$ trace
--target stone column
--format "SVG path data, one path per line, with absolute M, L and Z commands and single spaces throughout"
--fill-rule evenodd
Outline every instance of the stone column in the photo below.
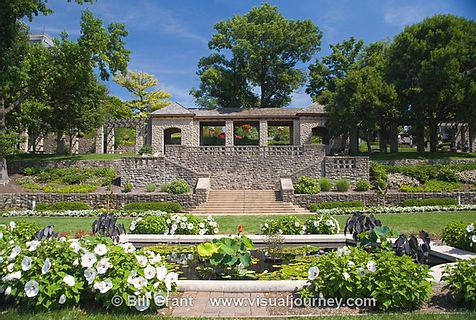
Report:
M 19 149 L 23 152 L 28 152 L 29 146 L 29 136 L 27 131 L 25 129 L 20 135 L 23 140 L 20 144 Z
M 262 146 L 267 146 L 268 144 L 268 124 L 267 120 L 260 120 L 259 123 L 259 145 Z
M 95 141 L 95 153 L 102 154 L 104 153 L 104 125 L 97 129 L 97 131 Z
M 72 146 L 70 151 L 72 155 L 73 154 L 79 154 L 79 138 L 77 134 L 75 134 L 74 136 L 73 134 L 72 141 L 71 146 Z
M 298 147 L 301 143 L 300 142 L 300 121 L 298 120 L 293 120 L 293 128 L 292 137 L 293 145 L 297 145 Z
M 40 152 L 41 153 L 45 152 L 44 151 L 44 145 L 45 135 L 41 134 L 41 135 L 37 137 L 35 142 L 36 144 L 36 153 Z
M 114 153 L 115 135 L 115 131 L 114 127 L 110 127 L 112 128 L 107 128 L 106 149 L 106 153 L 110 154 Z
M 137 126 L 136 129 L 136 138 L 135 149 L 135 153 L 139 153 L 140 149 L 143 147 L 144 143 L 144 128 L 141 126 Z
M 164 131 L 163 127 L 159 125 L 153 120 L 151 127 L 151 143 L 152 151 L 153 155 L 159 155 L 159 156 L 164 154 L 164 143 L 163 139 L 164 135 Z
M 233 121 L 231 120 L 227 120 L 225 124 L 226 140 L 226 146 L 233 146 L 234 144 L 234 130 Z

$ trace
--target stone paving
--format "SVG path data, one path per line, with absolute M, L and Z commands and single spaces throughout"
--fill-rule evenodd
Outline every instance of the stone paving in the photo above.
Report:
M 245 318 L 254 317 L 269 317 L 271 314 L 267 307 L 250 306 L 249 302 L 263 297 L 263 293 L 238 293 L 216 292 L 184 292 L 177 295 L 177 298 L 190 299 L 194 302 L 188 305 L 182 304 L 182 306 L 170 306 L 171 310 L 171 315 L 177 317 L 241 317 Z M 239 306 L 232 305 L 228 306 L 220 305 L 212 305 L 211 301 L 220 301 L 219 298 L 231 298 L 243 301 L 243 305 Z

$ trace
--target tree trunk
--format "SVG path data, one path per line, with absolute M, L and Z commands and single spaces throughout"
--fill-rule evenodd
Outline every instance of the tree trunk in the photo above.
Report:
M 367 153 L 370 155 L 372 152 L 371 137 L 372 139 L 371 135 L 372 137 L 371 133 L 368 133 L 367 136 Z
M 63 131 L 59 131 L 57 132 L 56 143 L 56 154 L 64 154 L 65 150 L 64 139 L 64 135 Z
M 386 130 L 382 128 L 379 132 L 379 147 L 380 153 L 387 153 L 387 142 L 388 144 L 387 138 L 388 138 Z
M 350 155 L 357 155 L 358 153 L 359 148 L 358 137 L 358 128 L 357 126 L 353 126 L 350 131 L 350 137 L 349 135 L 350 143 Z
M 6 185 L 9 181 L 10 180 L 8 174 L 7 167 L 6 158 L 4 154 L 3 155 L 1 149 L 0 152 L 0 185 Z M 6 119 L 5 100 L 3 96 L 0 96 L 0 133 L 6 133 Z
M 474 142 L 475 137 L 474 130 L 470 124 L 468 129 L 469 131 L 469 152 L 474 152 L 474 147 L 475 149 Z
M 390 147 L 390 153 L 397 153 L 398 151 L 398 134 L 397 125 L 393 124 L 390 127 L 389 137 Z
M 438 146 L 438 127 L 436 123 L 435 124 L 431 124 L 429 128 L 430 140 L 430 152 L 437 152 Z
M 425 140 L 424 131 L 424 127 L 425 126 L 421 125 L 416 128 L 417 134 L 416 132 L 417 147 L 417 151 L 418 153 L 422 153 L 425 152 Z

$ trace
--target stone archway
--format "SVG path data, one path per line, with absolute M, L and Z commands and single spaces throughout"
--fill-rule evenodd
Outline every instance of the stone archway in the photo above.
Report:
M 319 126 L 317 126 L 311 129 L 311 144 L 323 144 L 328 145 L 329 143 L 329 133 L 327 128 Z
M 181 129 L 176 127 L 171 127 L 173 128 L 168 128 L 164 130 L 164 146 L 169 145 L 181 145 L 182 143 L 182 131 Z

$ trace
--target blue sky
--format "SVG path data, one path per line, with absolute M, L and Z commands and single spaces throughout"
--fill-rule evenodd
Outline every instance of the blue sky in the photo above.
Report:
M 171 100 L 178 102 L 188 107 L 194 107 L 194 99 L 188 95 L 190 88 L 200 85 L 196 73 L 199 58 L 210 54 L 207 43 L 214 31 L 213 26 L 218 21 L 248 12 L 252 7 L 260 5 L 263 1 L 240 0 L 176 0 L 172 1 L 158 0 L 99 0 L 92 5 L 82 6 L 62 0 L 50 0 L 49 5 L 55 11 L 53 15 L 36 17 L 30 25 L 32 33 L 45 33 L 56 37 L 61 31 L 66 31 L 73 37 L 77 37 L 80 31 L 79 22 L 82 10 L 87 7 L 97 16 L 101 17 L 105 23 L 116 22 L 124 22 L 130 35 L 126 38 L 128 48 L 132 51 L 129 69 L 142 71 L 154 74 L 159 80 L 161 88 L 167 90 L 173 95 Z M 362 39 L 367 43 L 384 39 L 390 39 L 403 30 L 405 25 L 411 24 L 438 13 L 449 13 L 469 18 L 476 19 L 476 0 L 358 0 L 288 0 L 284 1 L 266 1 L 277 6 L 282 14 L 289 19 L 311 19 L 323 32 L 322 49 L 315 57 L 329 54 L 329 44 L 333 44 L 351 36 Z M 304 88 L 300 88 L 293 95 L 292 107 L 306 107 L 312 100 L 304 93 Z M 112 82 L 107 82 L 110 92 L 124 100 L 130 99 L 128 92 Z

